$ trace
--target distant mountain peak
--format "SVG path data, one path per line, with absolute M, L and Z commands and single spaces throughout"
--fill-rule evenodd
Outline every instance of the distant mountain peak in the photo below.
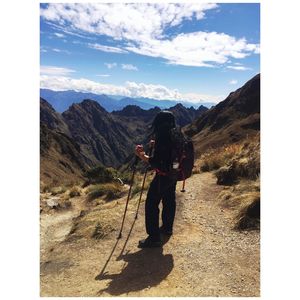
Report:
M 119 115 L 133 116 L 137 116 L 143 113 L 145 110 L 136 105 L 127 105 L 127 106 L 123 108 L 123 109 L 119 111 Z
M 183 108 L 184 109 L 185 108 L 182 103 L 179 103 L 175 105 L 171 108 Z
M 70 106 L 69 110 L 77 110 L 75 109 L 81 108 L 87 111 L 95 110 L 100 111 L 106 113 L 108 112 L 96 101 L 89 99 L 85 99 L 80 103 L 75 103 Z

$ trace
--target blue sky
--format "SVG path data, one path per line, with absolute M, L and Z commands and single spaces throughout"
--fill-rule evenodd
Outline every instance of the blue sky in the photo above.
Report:
M 203 101 L 216 103 L 225 99 L 230 92 L 238 88 L 260 71 L 260 5 L 255 3 L 206 4 L 202 3 L 158 4 L 83 4 L 58 4 L 53 3 L 40 5 L 41 87 L 56 90 L 74 90 L 134 97 L 149 97 L 157 99 L 187 100 L 196 103 Z

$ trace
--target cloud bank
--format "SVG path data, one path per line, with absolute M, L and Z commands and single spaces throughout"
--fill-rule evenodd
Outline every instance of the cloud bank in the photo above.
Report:
M 55 73 L 54 68 L 51 72 L 42 72 L 40 79 L 40 87 L 57 91 L 72 90 L 84 92 L 90 92 L 98 94 L 118 95 L 128 97 L 143 97 L 152 98 L 160 100 L 166 100 L 187 101 L 195 103 L 208 102 L 212 102 L 217 103 L 225 98 L 223 95 L 216 96 L 193 93 L 189 93 L 185 94 L 181 93 L 176 89 L 171 89 L 161 85 L 148 84 L 129 81 L 126 82 L 124 86 L 120 86 L 109 84 L 105 84 L 82 78 L 76 79 L 61 75 L 63 71 Z M 65 73 L 71 72 L 66 69 Z M 62 67 L 57 69 L 63 69 Z

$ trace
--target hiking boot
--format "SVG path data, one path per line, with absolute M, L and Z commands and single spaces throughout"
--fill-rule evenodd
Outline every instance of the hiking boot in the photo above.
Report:
M 147 237 L 146 239 L 139 241 L 138 247 L 141 248 L 150 248 L 161 247 L 162 245 L 162 241 L 159 239 L 154 239 L 150 237 Z
M 172 230 L 169 230 L 165 228 L 163 226 L 159 228 L 161 234 L 168 236 L 172 236 L 173 232 Z

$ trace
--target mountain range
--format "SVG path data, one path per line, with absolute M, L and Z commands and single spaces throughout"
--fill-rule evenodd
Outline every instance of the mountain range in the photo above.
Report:
M 146 110 L 134 105 L 129 105 L 119 111 L 107 112 L 97 101 L 86 99 L 79 103 L 73 103 L 67 110 L 62 113 L 57 112 L 45 99 L 40 98 L 40 119 L 41 127 L 40 134 L 41 146 L 40 150 L 41 154 L 41 179 L 44 181 L 59 180 L 59 177 L 70 181 L 70 178 L 79 178 L 83 172 L 89 168 L 100 165 L 116 167 L 120 166 L 133 152 L 135 143 L 145 143 L 150 132 L 149 127 L 156 115 L 161 109 L 157 107 Z M 177 120 L 177 124 L 182 127 L 190 123 L 197 117 L 209 109 L 201 105 L 198 109 L 184 107 L 182 104 L 178 104 L 168 110 L 173 112 Z
M 94 100 L 100 104 L 106 111 L 111 112 L 114 110 L 120 110 L 129 105 L 135 105 L 147 110 L 151 108 L 158 107 L 164 109 L 174 106 L 180 102 L 172 100 L 159 100 L 148 98 L 142 98 L 144 97 L 136 98 L 128 97 L 116 96 L 101 94 L 101 95 L 92 93 L 80 92 L 75 91 L 71 90 L 65 91 L 56 91 L 48 89 L 40 89 L 40 97 L 47 100 L 53 107 L 56 111 L 61 113 L 65 111 L 74 103 L 79 103 L 86 99 Z M 188 108 L 191 107 L 197 108 L 200 106 L 205 106 L 209 108 L 214 105 L 214 103 L 208 102 L 202 102 L 201 104 L 197 104 L 186 101 L 182 101 L 182 105 Z
M 46 183 L 51 183 L 58 181 L 65 183 L 78 180 L 87 169 L 100 165 L 117 168 L 121 166 L 131 157 L 134 150 L 134 145 L 140 143 L 146 143 L 150 132 L 149 127 L 155 116 L 162 109 L 158 107 L 144 109 L 135 105 L 127 105 L 122 109 L 109 112 L 96 101 L 88 99 L 70 105 L 68 109 L 62 113 L 56 111 L 46 99 L 40 98 L 40 127 L 41 180 Z M 196 108 L 187 108 L 181 104 L 177 104 L 169 108 L 175 116 L 178 125 L 182 127 L 185 134 L 191 138 L 194 142 L 197 157 L 208 149 L 235 142 L 260 131 L 260 75 L 258 74 L 235 92 L 230 93 L 226 99 L 210 109 L 203 106 Z

